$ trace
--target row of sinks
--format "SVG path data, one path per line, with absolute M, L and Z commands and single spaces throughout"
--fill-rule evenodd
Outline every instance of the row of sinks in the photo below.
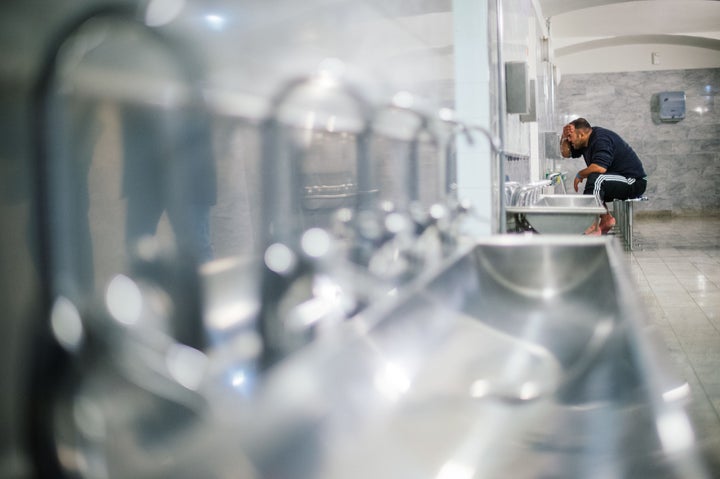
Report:
M 506 213 L 516 215 L 516 219 L 521 223 L 526 222 L 534 231 L 544 234 L 583 234 L 588 227 L 602 214 L 607 211 L 593 195 L 540 195 L 534 203 L 528 206 L 506 206 Z
M 292 421 L 299 429 L 290 434 L 293 443 L 269 438 L 270 449 L 263 451 L 268 477 L 284 477 L 278 468 L 293 471 L 296 478 L 431 478 L 435 479 L 506 478 L 707 478 L 686 412 L 689 389 L 668 361 L 665 349 L 649 325 L 619 250 L 609 237 L 508 235 L 481 241 L 447 263 L 440 272 L 404 291 L 391 305 L 377 304 L 350 321 L 341 341 L 319 339 L 291 360 L 278 366 L 264 391 L 263 403 L 276 405 L 288 416 L 310 414 Z M 284 384 L 298 384 L 302 377 L 302 394 L 288 398 Z M 308 455 L 295 455 L 303 447 Z
M 569 479 L 709 479 L 686 409 L 691 394 L 688 384 L 677 373 L 660 339 L 651 327 L 629 273 L 625 255 L 611 238 L 545 234 L 541 235 L 499 235 L 465 244 L 426 274 L 327 330 L 267 370 L 258 372 L 254 361 L 259 348 L 252 319 L 256 314 L 256 285 L 243 264 L 217 264 L 204 270 L 202 282 L 208 287 L 206 316 L 221 325 L 227 318 L 246 317 L 231 343 L 207 355 L 202 380 L 190 389 L 162 388 L 155 370 L 146 373 L 147 381 L 139 382 L 135 350 L 128 355 L 127 372 L 117 374 L 115 360 L 94 363 L 90 378 L 81 385 L 73 416 L 81 427 L 68 440 L 75 450 L 86 451 L 78 467 L 90 467 L 104 460 L 101 470 L 86 477 L 102 477 L 106 467 L 114 473 L 108 477 L 241 477 L 249 479 L 386 479 L 527 479 L 546 478 Z M 590 219 L 600 213 L 582 196 L 544 197 L 523 212 L 543 233 L 542 216 L 558 216 L 569 223 L 574 213 Z M 94 428 L 84 424 L 94 417 L 105 418 Z

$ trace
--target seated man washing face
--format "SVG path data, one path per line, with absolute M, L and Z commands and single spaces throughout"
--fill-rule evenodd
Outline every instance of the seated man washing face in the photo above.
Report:
M 586 167 L 578 172 L 574 180 L 574 188 L 577 193 L 580 182 L 587 180 L 583 194 L 591 194 L 600 200 L 607 209 L 606 204 L 616 199 L 621 200 L 639 197 L 644 193 L 647 185 L 647 177 L 637 153 L 616 133 L 601 127 L 591 127 L 586 119 L 578 118 L 563 127 L 560 148 L 562 156 L 576 158 L 582 155 L 585 161 Z M 598 235 L 607 233 L 615 223 L 613 216 L 607 213 L 601 215 L 599 224 L 595 224 L 586 231 L 586 235 Z

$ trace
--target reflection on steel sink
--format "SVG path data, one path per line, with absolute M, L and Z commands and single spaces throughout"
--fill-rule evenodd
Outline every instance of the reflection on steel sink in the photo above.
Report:
M 238 262 L 217 263 L 208 269 L 208 299 L 219 307 L 208 319 L 222 331 L 229 318 L 243 318 L 238 326 L 244 333 L 202 359 L 205 374 L 195 388 L 162 380 L 160 367 L 138 375 L 147 348 L 126 349 L 123 375 L 115 362 L 124 350 L 113 350 L 114 357 L 94 362 L 71 411 L 64 415 L 87 429 L 69 429 L 79 457 L 95 459 L 101 443 L 114 477 L 222 477 L 302 479 L 459 479 L 614 478 L 708 479 L 685 408 L 689 393 L 687 383 L 677 378 L 645 324 L 646 317 L 625 265 L 626 257 L 609 238 L 538 235 L 498 235 L 471 246 L 386 299 L 374 302 L 350 320 L 322 330 L 322 334 L 266 371 L 258 371 L 252 359 L 262 345 L 253 336 L 253 294 L 231 295 L 233 286 L 253 288 L 252 282 L 237 282 Z M 179 350 L 172 346 L 157 365 L 173 364 Z M 83 477 L 108 477 L 104 470 Z M 156 463 L 157 452 L 170 459 Z
M 541 195 L 536 202 L 529 206 L 508 206 L 505 211 L 509 214 L 514 214 L 527 221 L 534 230 L 540 233 L 553 234 L 581 234 L 597 219 L 598 215 L 606 213 L 605 209 L 593 195 Z
M 446 478 L 629 477 L 707 478 L 684 406 L 690 390 L 685 382 L 674 375 L 664 351 L 645 324 L 645 314 L 626 269 L 623 255 L 608 238 L 504 235 L 483 241 L 445 265 L 440 271 L 400 293 L 396 300 L 370 308 L 348 323 L 351 334 L 316 343 L 278 367 L 265 391 L 264 403 L 294 411 L 312 410 L 321 418 L 312 428 L 315 467 L 306 477 L 327 478 Z M 302 377 L 303 395 L 288 396 L 287 383 L 299 384 Z M 308 444 L 307 423 L 303 423 L 302 443 Z

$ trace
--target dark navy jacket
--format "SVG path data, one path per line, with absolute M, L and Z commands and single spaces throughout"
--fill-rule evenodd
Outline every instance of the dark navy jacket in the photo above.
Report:
M 577 150 L 571 147 L 571 154 L 574 159 L 583 155 L 586 165 L 594 163 L 607 169 L 606 174 L 614 174 L 623 176 L 627 178 L 644 178 L 646 174 L 639 158 L 632 148 L 615 132 L 601 127 L 593 126 L 587 147 Z

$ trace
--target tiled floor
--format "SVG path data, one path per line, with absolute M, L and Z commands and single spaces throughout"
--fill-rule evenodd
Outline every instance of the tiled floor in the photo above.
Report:
M 631 270 L 651 317 L 659 329 L 672 356 L 691 387 L 693 399 L 689 409 L 696 425 L 697 436 L 703 443 L 713 470 L 720 478 L 720 217 L 686 217 L 682 218 L 635 218 L 635 249 L 627 254 L 631 260 Z

